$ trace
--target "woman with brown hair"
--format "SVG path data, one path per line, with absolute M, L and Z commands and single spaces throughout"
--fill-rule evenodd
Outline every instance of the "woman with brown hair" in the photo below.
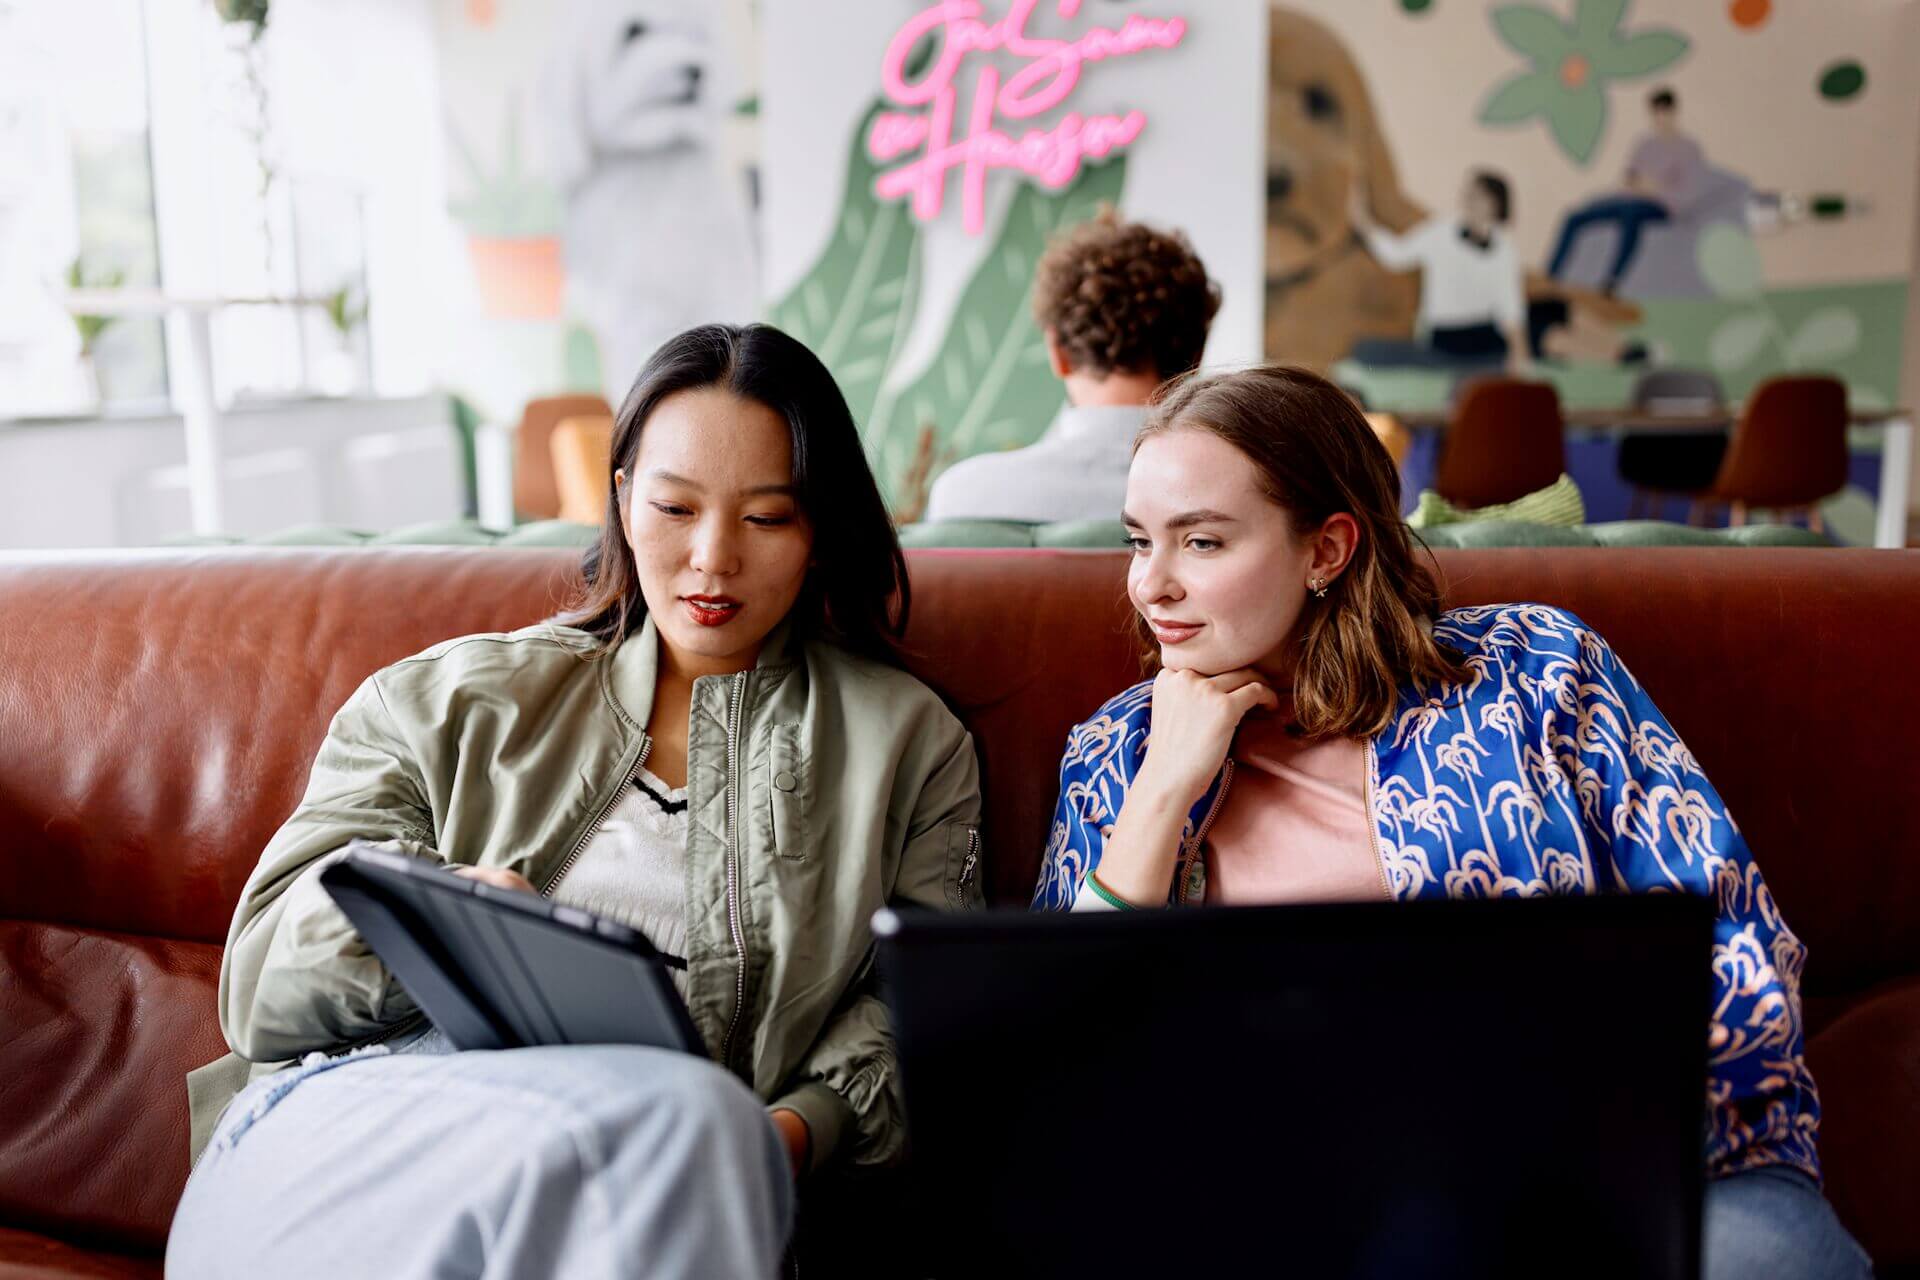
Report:
M 896 664 L 909 601 L 905 566 L 844 399 L 826 368 L 799 342 L 771 327 L 707 325 L 672 338 L 645 366 L 616 419 L 600 540 L 585 558 L 582 597 L 560 617 L 512 633 L 459 637 L 372 674 L 333 719 L 300 804 L 269 843 L 241 896 L 222 960 L 219 1015 L 233 1053 L 189 1078 L 197 1160 L 169 1240 L 169 1272 L 195 1276 L 768 1276 L 777 1270 L 792 1221 L 795 1179 L 830 1165 L 893 1163 L 906 1145 L 888 1018 L 876 992 L 870 918 L 887 903 L 946 909 L 980 905 L 978 774 L 970 736 L 937 696 Z M 624 1045 L 564 1045 L 458 1052 L 431 1026 L 319 884 L 318 873 L 353 840 L 374 841 L 507 890 L 533 892 L 625 922 L 666 954 L 706 1055 Z
M 1328 381 L 1302 370 L 1268 367 L 1174 384 L 1136 441 L 1124 513 L 1133 553 L 1127 586 L 1157 675 L 1115 697 L 1071 733 L 1035 906 L 1070 911 L 1129 910 L 1172 904 L 1391 900 L 1617 892 L 1690 892 L 1716 902 L 1706 1144 L 1705 1275 L 1863 1276 L 1870 1265 L 1819 1193 L 1817 1091 L 1803 1061 L 1799 980 L 1805 950 L 1784 923 L 1725 805 L 1656 707 L 1601 638 L 1568 612 L 1532 603 L 1442 611 L 1440 591 L 1397 513 L 1398 474 L 1353 401 Z

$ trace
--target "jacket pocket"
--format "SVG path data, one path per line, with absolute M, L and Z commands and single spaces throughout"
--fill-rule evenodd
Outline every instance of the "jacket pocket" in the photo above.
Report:
M 810 790 L 807 763 L 801 744 L 802 725 L 794 724 L 773 724 L 769 730 L 767 797 L 774 848 L 779 856 L 793 860 L 803 859 L 807 853 L 806 811 Z
M 982 864 L 980 828 L 975 824 L 956 822 L 949 826 L 947 848 L 946 899 L 951 907 L 962 910 L 980 909 L 984 907 L 984 868 Z

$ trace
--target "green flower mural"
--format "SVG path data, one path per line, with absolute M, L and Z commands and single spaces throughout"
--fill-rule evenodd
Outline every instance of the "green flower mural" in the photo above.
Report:
M 1492 21 L 1503 42 L 1530 60 L 1531 67 L 1500 84 L 1481 107 L 1478 120 L 1487 125 L 1518 125 L 1542 115 L 1559 147 L 1576 163 L 1587 164 L 1604 132 L 1607 118 L 1607 85 L 1646 76 L 1672 65 L 1688 51 L 1689 41 L 1677 32 L 1660 28 L 1629 32 L 1620 29 L 1628 0 L 1576 0 L 1573 21 L 1566 24 L 1544 5 L 1508 4 L 1492 11 Z

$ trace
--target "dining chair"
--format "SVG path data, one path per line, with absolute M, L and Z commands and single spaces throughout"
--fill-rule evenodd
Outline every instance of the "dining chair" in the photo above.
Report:
M 1632 489 L 1628 517 L 1662 518 L 1666 498 L 1674 495 L 1689 499 L 1689 523 L 1700 524 L 1706 508 L 1701 496 L 1712 487 L 1727 450 L 1728 424 L 1695 432 L 1626 432 L 1619 441 L 1616 462 L 1617 473 Z M 1666 414 L 1693 416 L 1723 412 L 1726 403 L 1720 383 L 1710 371 L 1682 368 L 1666 368 L 1647 371 L 1636 381 L 1630 405 L 1637 414 L 1656 416 Z
M 1557 392 L 1551 384 L 1494 376 L 1476 378 L 1462 385 L 1449 418 L 1432 487 L 1443 497 L 1458 507 L 1473 508 L 1509 502 L 1555 483 L 1566 469 L 1563 417 Z
M 1762 382 L 1747 399 L 1732 433 L 1726 456 L 1707 495 L 1711 500 L 1729 505 L 1732 525 L 1743 525 L 1754 508 L 1805 516 L 1810 530 L 1826 532 L 1817 503 L 1844 488 L 1847 481 L 1849 408 L 1846 385 L 1831 376 L 1780 376 Z

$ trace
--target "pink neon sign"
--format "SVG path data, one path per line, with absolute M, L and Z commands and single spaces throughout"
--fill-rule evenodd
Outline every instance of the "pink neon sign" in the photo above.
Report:
M 910 199 L 913 215 L 924 221 L 937 217 L 944 203 L 948 170 L 961 168 L 963 225 L 969 235 L 984 228 L 986 176 L 992 168 L 1013 168 L 1056 190 L 1074 181 L 1086 159 L 1102 157 L 1136 140 L 1147 121 L 1138 109 L 1120 115 L 1067 113 L 1051 128 L 1030 128 L 1017 139 L 995 127 L 996 117 L 1024 121 L 1059 106 L 1072 93 L 1086 64 L 1179 45 L 1188 30 L 1185 20 L 1128 16 L 1117 30 L 1096 26 L 1073 40 L 1032 37 L 1024 29 L 1040 0 L 1014 0 L 1000 21 L 984 22 L 979 0 L 942 0 L 910 19 L 890 40 L 882 65 L 882 89 L 892 105 L 926 111 L 885 111 L 875 117 L 867 138 L 868 153 L 883 164 L 919 150 L 920 155 L 880 175 L 874 187 L 880 199 Z M 998 50 L 1028 61 L 1003 82 L 998 66 L 979 66 L 965 136 L 954 139 L 958 76 L 968 55 Z M 940 55 L 911 82 L 904 68 L 917 43 L 934 31 L 941 34 Z M 1081 0 L 1054 0 L 1062 18 L 1076 17 Z

